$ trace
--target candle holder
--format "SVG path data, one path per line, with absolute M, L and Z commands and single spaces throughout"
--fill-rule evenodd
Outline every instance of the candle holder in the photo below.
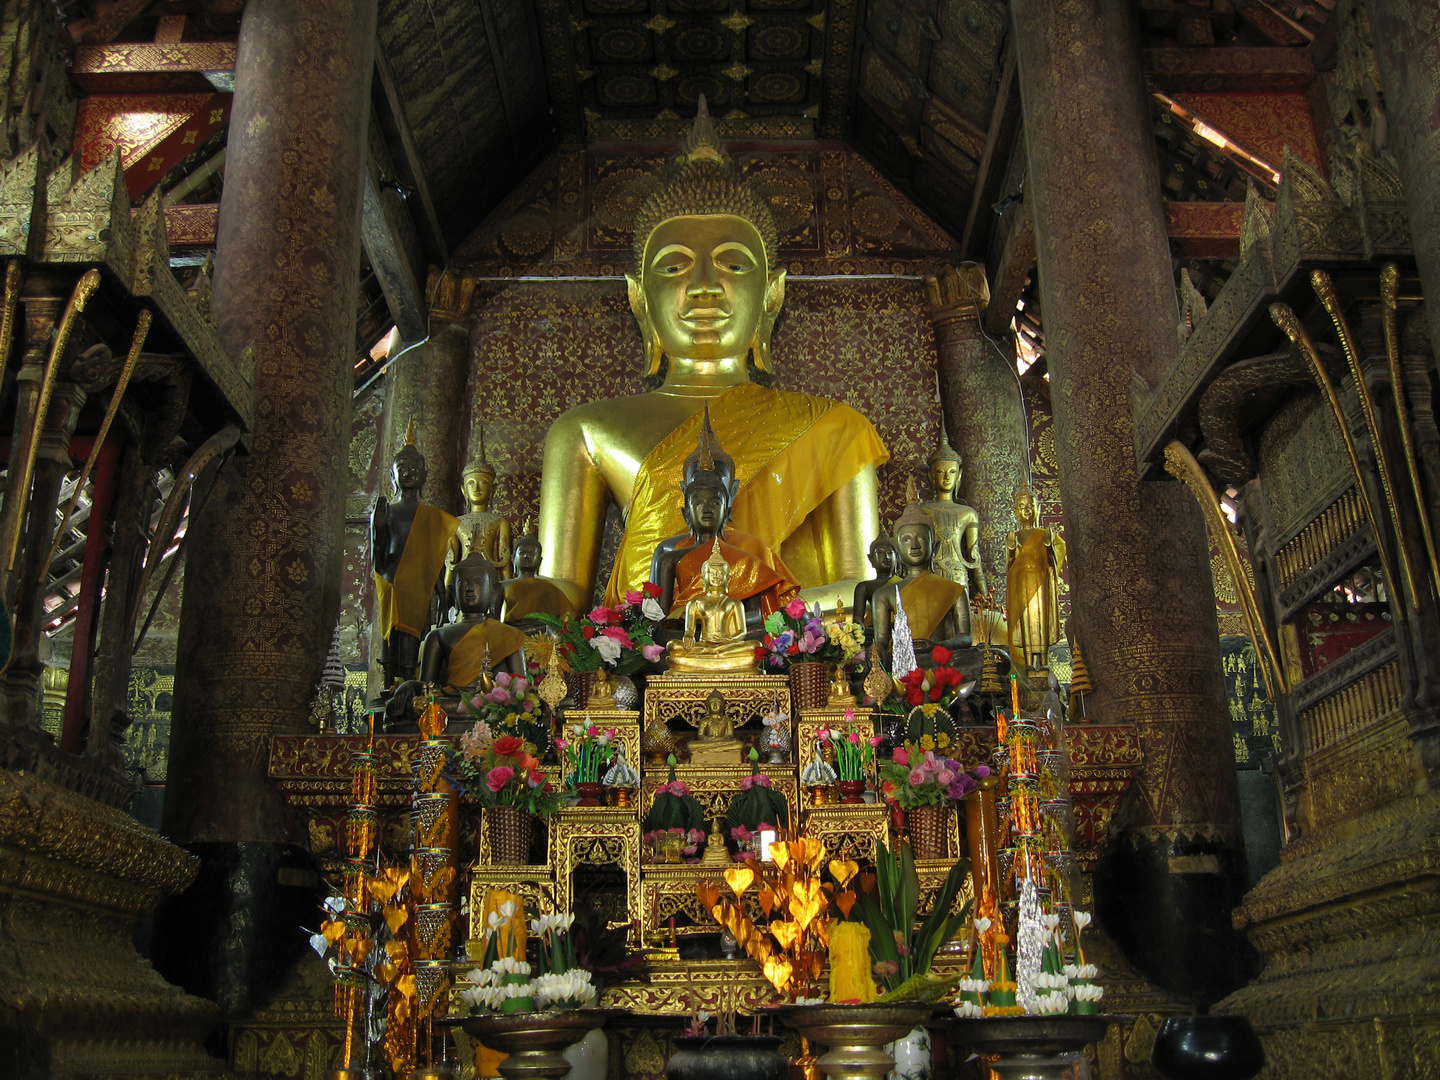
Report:
M 537 1080 L 562 1077 L 571 1070 L 573 1064 L 564 1057 L 562 1051 L 584 1037 L 590 1030 L 601 1027 L 612 1018 L 625 1014 L 623 1009 L 588 1009 L 521 1013 L 506 1015 L 493 1014 L 461 1018 L 459 1024 L 466 1033 L 492 1049 L 509 1055 L 498 1067 L 501 1076 L 518 1080 Z
M 1110 1015 L 1062 1015 L 1051 1016 L 1022 1016 L 955 1018 L 949 1021 L 951 1037 L 954 1042 L 978 1054 L 999 1057 L 988 1065 L 998 1080 L 1067 1080 L 1074 1075 L 1074 1055 L 1083 1052 L 1085 1047 L 1102 1039 L 1108 1026 L 1122 1021 L 1125 1017 Z
M 894 1059 L 882 1047 L 909 1034 L 916 1026 L 929 1020 L 933 1013 L 932 1005 L 917 1003 L 782 1005 L 773 1007 L 774 1014 L 809 1041 L 827 1046 L 827 1052 L 816 1061 L 820 1071 L 832 1080 L 881 1079 L 894 1068 Z

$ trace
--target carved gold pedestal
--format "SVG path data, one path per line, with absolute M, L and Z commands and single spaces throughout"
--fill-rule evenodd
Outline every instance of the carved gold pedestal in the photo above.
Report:
M 564 913 L 574 909 L 573 873 L 578 865 L 615 865 L 625 877 L 627 921 L 635 925 L 641 918 L 639 885 L 641 840 L 639 818 L 636 810 L 604 807 L 569 807 L 561 810 L 550 819 L 549 857 L 555 876 L 555 909 Z
M 863 804 L 837 804 L 810 808 L 805 819 L 805 831 L 810 838 L 821 840 L 831 858 L 874 860 L 877 842 L 889 843 L 889 810 L 883 803 Z

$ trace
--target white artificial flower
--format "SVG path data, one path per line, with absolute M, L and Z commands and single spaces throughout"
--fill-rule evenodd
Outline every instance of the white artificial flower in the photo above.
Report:
M 982 917 L 974 920 L 975 927 L 978 933 L 983 934 L 988 931 L 992 924 L 992 920 L 986 917 Z
M 982 1017 L 984 1014 L 984 1006 L 978 1003 L 965 1001 L 958 1004 L 954 1010 L 955 1015 L 962 1018 L 971 1017 Z
M 507 900 L 498 906 L 499 913 L 507 920 L 511 919 L 515 915 L 517 908 L 516 902 L 512 900 Z
M 1078 930 L 1082 931 L 1089 926 L 1092 920 L 1092 916 L 1089 912 L 1077 911 L 1073 913 L 1074 924 Z
M 1043 922 L 1047 929 L 1053 931 L 1058 927 L 1060 920 L 1060 915 L 1053 913 L 1042 915 Z
M 1035 1001 L 1033 1013 L 1040 1015 L 1050 1015 L 1062 1013 L 1068 1011 L 1069 1001 L 1066 995 L 1062 993 L 1040 994 Z
M 498 958 L 491 966 L 491 970 L 503 974 L 514 974 L 529 975 L 531 971 L 530 965 L 526 962 L 510 956 Z
M 1072 980 L 1092 980 L 1097 976 L 1098 972 L 1097 966 L 1089 963 L 1081 965 L 1068 964 L 1064 966 L 1064 973 Z
M 592 1003 L 598 997 L 589 972 L 582 969 L 576 969 L 563 973 L 551 973 L 539 976 L 529 984 L 538 1007 L 580 1008 Z
M 496 973 L 489 969 L 475 968 L 468 972 L 466 976 L 467 981 L 475 986 L 480 987 L 495 985 L 498 980 Z
M 658 603 L 656 599 L 648 597 L 643 600 L 641 607 L 641 611 L 644 616 L 652 621 L 658 622 L 665 618 L 665 613 Z
M 984 993 L 988 992 L 990 984 L 988 980 L 982 979 L 965 978 L 961 980 L 958 985 L 958 990 L 963 993 Z
M 1104 995 L 1104 988 L 1096 984 L 1082 983 L 1072 987 L 1072 996 L 1076 1001 L 1091 1002 L 1099 1002 Z
M 591 643 L 599 654 L 603 662 L 612 666 L 618 661 L 622 648 L 619 642 L 608 636 L 599 635 L 591 639 Z

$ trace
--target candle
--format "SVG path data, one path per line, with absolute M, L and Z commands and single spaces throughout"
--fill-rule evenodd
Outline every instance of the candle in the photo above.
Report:
M 1011 683 L 1011 694 L 1012 714 L 1017 717 L 1019 716 L 1019 698 L 1018 675 L 1014 673 L 1009 676 Z

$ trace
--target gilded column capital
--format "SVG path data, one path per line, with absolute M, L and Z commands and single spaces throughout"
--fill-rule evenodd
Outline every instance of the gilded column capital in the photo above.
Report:
M 432 266 L 428 272 L 426 293 L 430 300 L 429 315 L 432 321 L 437 320 L 467 326 L 471 318 L 477 280 L 449 268 L 443 270 Z
M 972 318 L 978 320 L 988 306 L 990 293 L 984 265 L 967 260 L 956 267 L 945 266 L 938 275 L 925 277 L 925 287 L 932 320 L 936 325 L 959 319 Z

